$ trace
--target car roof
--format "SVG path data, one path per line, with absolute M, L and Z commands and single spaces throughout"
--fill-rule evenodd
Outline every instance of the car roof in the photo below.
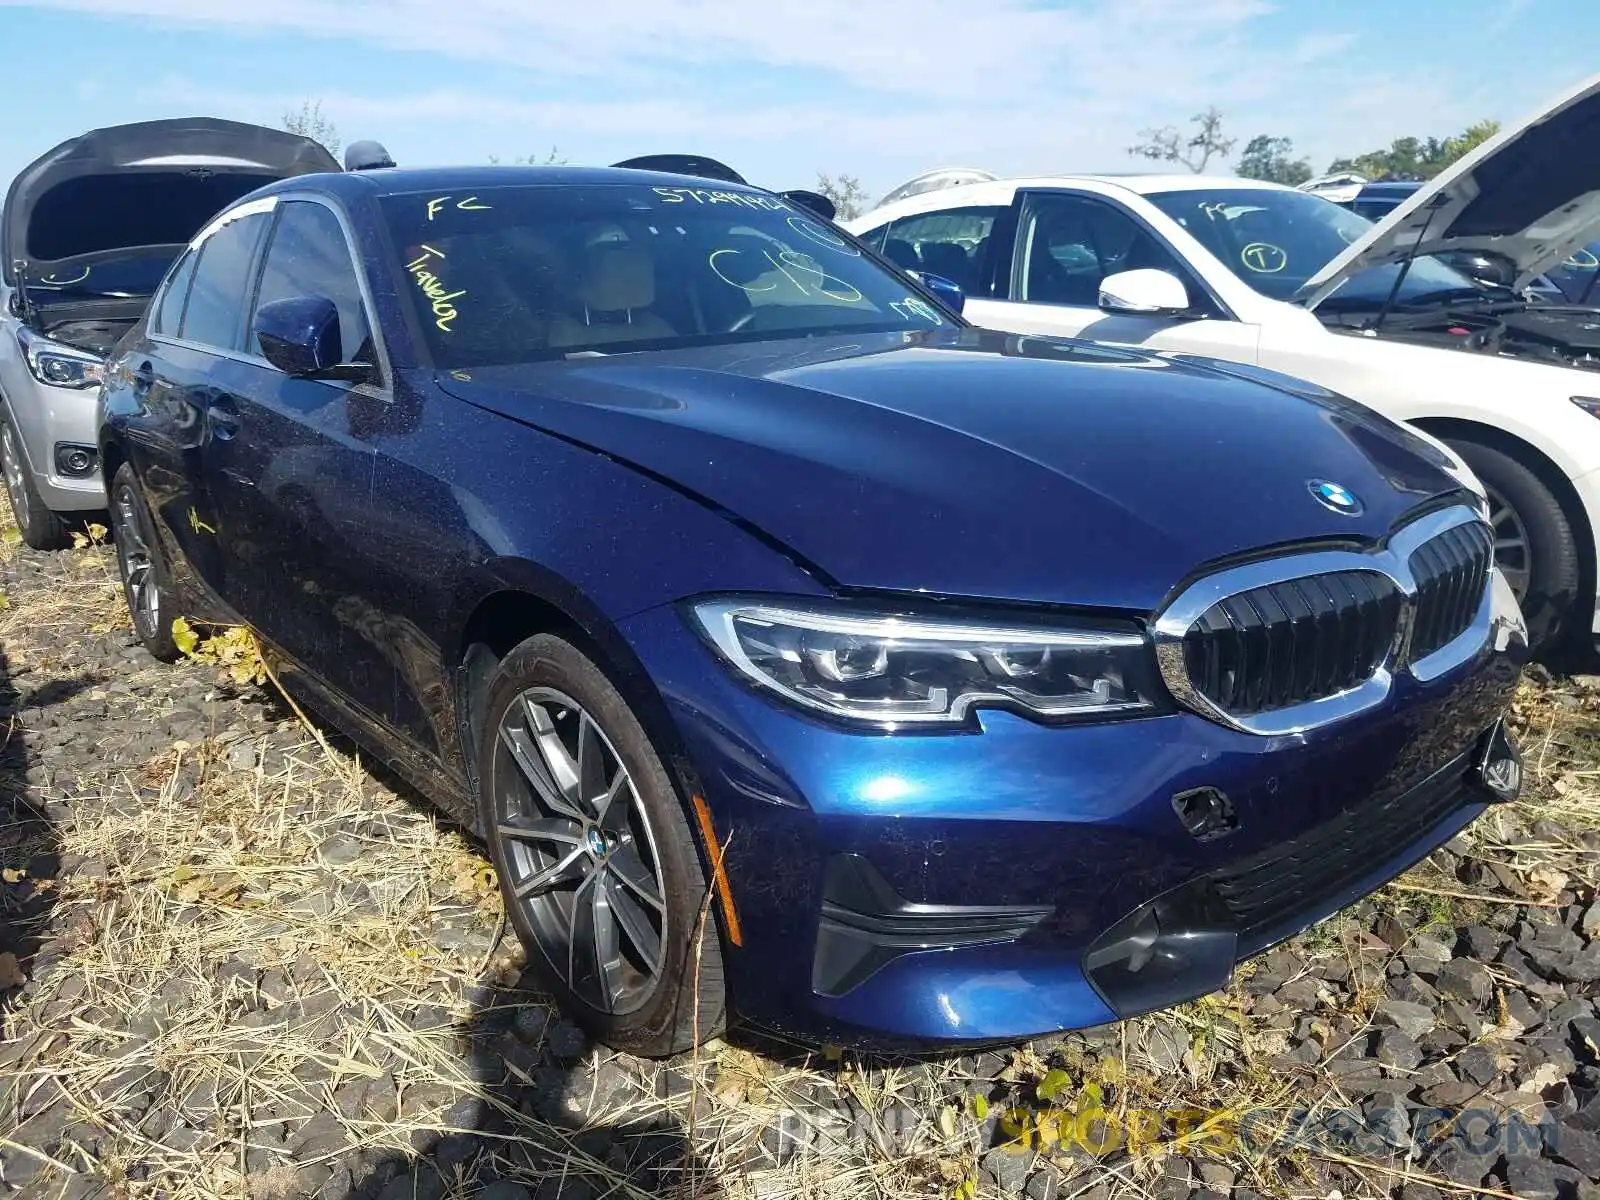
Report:
M 615 184 L 684 187 L 706 191 L 763 193 L 763 189 L 747 184 L 728 183 L 699 176 L 614 167 L 542 166 L 488 166 L 416 168 L 377 168 L 352 173 L 308 175 L 269 186 L 264 192 L 315 189 L 346 197 L 404 194 L 435 189 L 481 188 L 526 185 L 566 185 L 573 186 Z
M 921 193 L 865 213 L 850 225 L 864 223 L 880 214 L 927 211 L 936 196 L 939 201 L 934 207 L 958 207 L 966 198 L 988 194 L 997 188 L 1055 188 L 1087 185 L 1120 189 L 1134 194 L 1145 195 L 1177 191 L 1227 189 L 1293 191 L 1283 185 L 1241 177 L 1182 173 L 1120 173 L 1103 172 L 1065 175 L 1014 177 L 965 184 Z

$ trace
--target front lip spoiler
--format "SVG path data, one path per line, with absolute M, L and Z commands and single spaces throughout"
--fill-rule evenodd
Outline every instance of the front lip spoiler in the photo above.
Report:
M 1085 975 L 1110 1010 L 1122 1020 L 1176 1004 L 1224 987 L 1238 962 L 1261 952 L 1337 912 L 1415 865 L 1492 803 L 1514 801 L 1521 786 L 1521 758 L 1502 715 L 1466 751 L 1389 801 L 1371 801 L 1287 841 L 1202 875 L 1138 907 L 1098 938 L 1083 958 Z M 1393 833 L 1400 847 L 1373 871 L 1318 877 L 1316 869 L 1330 837 L 1348 845 L 1347 828 L 1369 828 L 1379 844 Z M 1304 901 L 1295 907 L 1274 909 L 1259 898 L 1275 890 Z M 1351 862 L 1363 861 L 1365 844 L 1351 853 Z M 1252 913 L 1251 924 L 1241 927 L 1243 913 Z

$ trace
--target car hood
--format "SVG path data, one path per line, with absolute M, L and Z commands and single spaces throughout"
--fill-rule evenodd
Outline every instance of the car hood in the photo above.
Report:
M 1600 120 L 1600 75 L 1596 75 L 1487 141 L 1421 187 L 1358 240 L 1309 279 L 1300 294 L 1312 308 L 1348 278 L 1371 267 L 1419 254 L 1454 250 L 1494 254 L 1514 265 L 1517 275 L 1514 287 L 1521 290 L 1593 238 L 1600 225 Z
M 122 125 L 93 130 L 63 142 L 24 168 L 9 187 L 0 221 L 3 277 L 12 282 L 19 263 L 28 277 L 57 273 L 96 262 L 101 254 L 138 247 L 161 247 L 177 253 L 210 217 L 241 195 L 284 177 L 340 169 L 330 152 L 312 139 L 269 128 L 210 118 L 185 118 Z
M 831 585 L 1149 611 L 1199 565 L 1279 545 L 1318 539 L 1378 539 L 1421 500 L 1459 488 L 1438 451 L 1403 428 L 1335 395 L 1298 395 L 1203 365 L 1082 343 L 963 329 L 940 335 L 896 335 L 751 344 L 441 373 L 437 382 L 453 395 L 623 461 L 695 496 L 771 541 Z M 1332 513 L 1311 496 L 1311 479 L 1333 480 L 1354 492 L 1366 506 L 1356 517 Z

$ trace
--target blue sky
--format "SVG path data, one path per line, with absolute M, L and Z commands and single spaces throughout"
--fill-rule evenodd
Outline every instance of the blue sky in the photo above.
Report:
M 873 196 L 926 167 L 961 164 L 1007 173 L 1138 169 L 1124 149 L 1142 127 L 1177 122 L 1214 103 L 1240 145 L 1257 132 L 1287 136 L 1322 169 L 1333 156 L 1375 148 L 1402 134 L 1445 135 L 1485 116 L 1511 121 L 1594 71 L 1595 0 L 1174 0 L 582 0 L 266 0 L 76 0 L 36 5 L 0 0 L 9 115 L 0 124 L 0 181 L 58 141 L 92 127 L 167 116 L 214 115 L 274 125 L 305 99 L 318 99 L 343 138 L 376 137 L 405 165 L 475 162 L 559 150 L 574 162 L 603 163 L 638 153 L 680 150 L 714 155 L 767 187 L 812 186 L 818 171 L 859 175 Z

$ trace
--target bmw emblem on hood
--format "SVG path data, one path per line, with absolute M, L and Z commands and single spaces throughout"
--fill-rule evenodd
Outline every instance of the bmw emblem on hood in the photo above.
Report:
M 1358 515 L 1364 510 L 1361 501 L 1352 493 L 1340 484 L 1325 480 L 1315 479 L 1308 482 L 1308 489 L 1316 500 L 1325 507 L 1333 512 L 1351 516 Z

